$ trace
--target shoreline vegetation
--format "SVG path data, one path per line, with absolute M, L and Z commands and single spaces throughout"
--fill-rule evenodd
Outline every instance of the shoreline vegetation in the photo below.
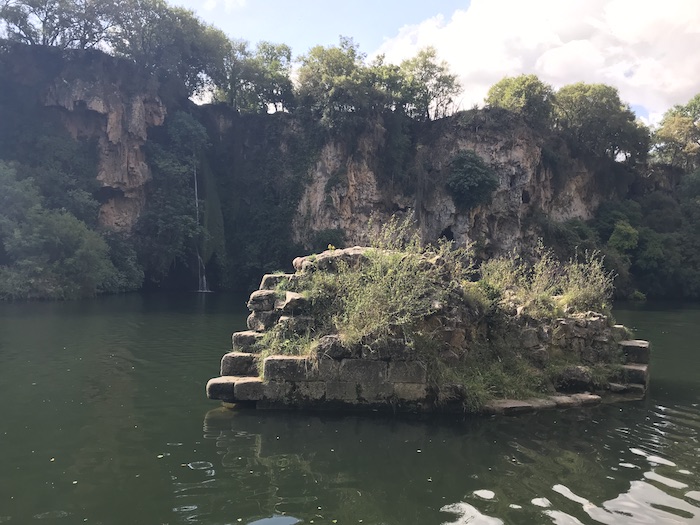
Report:
M 285 376 L 278 369 L 286 356 L 295 367 L 302 360 L 317 389 L 332 387 L 320 385 L 318 379 L 340 381 L 328 369 L 366 365 L 365 376 L 387 374 L 391 381 L 393 367 L 400 366 L 399 381 L 401 395 L 382 390 L 384 384 L 363 385 L 359 378 L 349 389 L 358 388 L 360 404 L 393 402 L 401 405 L 408 381 L 419 394 L 413 401 L 427 401 L 437 407 L 459 405 L 464 412 L 478 413 L 492 400 L 545 398 L 562 393 L 609 391 L 611 384 L 625 383 L 625 357 L 618 344 L 632 335 L 625 328 L 614 324 L 610 312 L 613 277 L 603 266 L 599 254 L 589 252 L 562 264 L 544 247 L 534 261 L 528 262 L 513 254 L 477 263 L 468 248 L 455 248 L 450 241 L 424 247 L 410 217 L 399 220 L 395 217 L 377 231 L 370 246 L 339 250 L 331 246 L 323 253 L 295 259 L 296 273 L 266 275 L 260 290 L 252 294 L 248 307 L 253 311 L 247 323 L 251 331 L 234 334 L 234 352 L 222 360 L 222 376 L 228 376 L 226 358 L 255 365 L 243 375 L 259 376 L 257 385 L 279 385 Z M 303 406 L 321 401 L 308 392 L 285 398 L 281 403 Z M 405 369 L 415 367 L 409 380 L 403 376 Z M 244 336 L 253 342 L 240 344 Z

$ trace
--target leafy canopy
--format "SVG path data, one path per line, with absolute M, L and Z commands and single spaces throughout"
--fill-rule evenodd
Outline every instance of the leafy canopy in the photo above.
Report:
M 522 75 L 515 77 L 505 77 L 490 88 L 485 101 L 489 107 L 500 107 L 521 115 L 528 124 L 536 128 L 542 129 L 550 127 L 553 108 L 554 90 L 550 85 L 543 83 L 536 75 Z

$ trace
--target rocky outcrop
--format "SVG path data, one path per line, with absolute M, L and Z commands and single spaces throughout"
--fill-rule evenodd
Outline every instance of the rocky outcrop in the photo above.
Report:
M 410 211 L 415 213 L 424 241 L 434 241 L 442 236 L 453 239 L 461 246 L 479 239 L 487 253 L 500 253 L 532 244 L 538 233 L 529 220 L 535 210 L 557 221 L 573 218 L 590 219 L 604 196 L 594 174 L 579 161 L 572 159 L 563 144 L 555 144 L 561 151 L 552 151 L 553 145 L 514 116 L 493 109 L 469 112 L 423 125 L 415 131 L 415 142 L 410 161 L 404 170 L 412 179 L 410 183 L 386 181 L 379 162 L 388 133 L 379 123 L 372 123 L 358 141 L 358 147 L 350 151 L 344 143 L 332 142 L 324 146 L 299 204 L 293 226 L 294 240 L 310 248 L 314 234 L 327 230 L 343 230 L 348 245 L 365 243 L 368 237 L 367 223 L 373 216 L 376 224 L 381 224 L 394 214 Z M 449 173 L 449 161 L 459 150 L 473 150 L 497 173 L 499 184 L 489 203 L 468 211 L 460 210 L 446 190 L 445 181 Z M 563 155 L 565 162 L 551 160 L 558 155 Z
M 118 231 L 129 231 L 136 222 L 146 203 L 146 184 L 151 176 L 144 149 L 149 128 L 163 124 L 167 110 L 158 93 L 158 84 L 150 74 L 129 61 L 115 58 L 96 50 L 65 50 L 53 47 L 29 46 L 0 40 L 0 61 L 4 78 L 16 97 L 25 97 L 19 102 L 26 107 L 33 105 L 52 117 L 57 113 L 67 131 L 76 139 L 95 143 L 97 158 L 97 172 L 95 176 L 101 187 L 98 196 L 100 203 L 99 222 L 102 227 Z
M 120 69 L 121 62 L 112 59 L 103 61 L 98 75 L 84 74 L 68 81 L 62 76 L 56 77 L 46 89 L 44 105 L 63 108 L 65 125 L 74 138 L 96 139 L 98 151 L 98 172 L 96 177 L 106 196 L 100 207 L 99 223 L 106 228 L 118 231 L 129 231 L 134 225 L 146 203 L 145 184 L 152 178 L 143 147 L 150 127 L 163 125 L 166 109 L 153 86 L 144 85 L 144 89 L 134 90 L 125 85 L 131 80 L 128 76 L 104 69 Z

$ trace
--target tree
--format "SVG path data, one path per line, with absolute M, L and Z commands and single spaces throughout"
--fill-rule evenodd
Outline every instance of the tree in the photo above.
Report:
M 447 116 L 453 112 L 455 106 L 454 99 L 461 91 L 461 86 L 455 74 L 450 74 L 448 64 L 444 61 L 437 62 L 437 51 L 432 47 L 428 47 L 420 51 L 415 57 L 402 62 L 400 68 L 406 80 L 408 88 L 408 96 L 409 114 L 419 120 L 433 120 Z
M 667 111 L 662 120 L 659 128 L 654 135 L 654 153 L 657 159 L 679 167 L 689 173 L 700 168 L 700 92 L 685 105 L 677 105 Z
M 587 84 L 581 82 L 563 87 L 557 92 L 554 105 L 556 127 L 564 133 L 572 144 L 596 156 L 609 158 L 614 161 L 624 160 L 629 162 L 644 161 L 649 148 L 649 132 L 645 126 L 635 121 L 635 116 L 629 106 L 621 101 L 616 88 L 601 84 Z
M 330 47 L 316 46 L 300 59 L 301 63 L 298 73 L 298 93 L 299 103 L 329 128 L 339 127 L 350 113 L 360 113 L 368 106 L 366 102 L 370 95 L 368 90 L 371 86 L 365 86 L 363 73 L 365 56 L 351 38 L 340 37 L 339 45 Z
M 32 45 L 41 45 L 83 49 L 95 47 L 106 42 L 110 29 L 114 26 L 115 16 L 118 11 L 118 0 L 6 0 L 0 7 L 0 19 L 4 22 L 6 35 L 9 39 Z
M 7 0 L 0 7 L 0 18 L 4 22 L 6 35 L 9 39 L 32 45 L 38 45 L 67 47 L 71 44 L 68 35 L 68 31 L 71 23 L 70 18 L 71 4 L 70 0 Z
M 115 54 L 129 58 L 148 70 L 156 74 L 162 79 L 173 79 L 184 85 L 188 95 L 203 89 L 212 83 L 221 85 L 225 77 L 225 59 L 230 49 L 230 42 L 223 32 L 202 22 L 192 11 L 182 8 L 171 8 L 162 0 L 128 0 L 123 2 L 119 14 L 116 19 L 116 27 L 110 34 L 109 42 Z
M 288 45 L 265 42 L 258 43 L 255 51 L 250 51 L 246 41 L 235 41 L 226 62 L 227 79 L 218 97 L 242 113 L 267 113 L 271 108 L 278 112 L 293 107 L 293 89 L 291 79 L 291 49 Z
M 490 88 L 485 101 L 488 106 L 495 107 L 500 107 L 511 111 L 520 114 L 529 125 L 538 129 L 544 129 L 550 127 L 553 107 L 554 90 L 550 85 L 543 83 L 536 75 L 522 75 L 515 77 L 505 77 Z

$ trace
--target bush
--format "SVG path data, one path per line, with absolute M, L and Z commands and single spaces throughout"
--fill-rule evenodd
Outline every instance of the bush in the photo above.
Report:
M 489 203 L 492 194 L 497 188 L 499 183 L 495 173 L 474 151 L 466 150 L 460 150 L 450 162 L 450 174 L 447 179 L 446 186 L 457 207 L 466 211 L 480 204 Z

